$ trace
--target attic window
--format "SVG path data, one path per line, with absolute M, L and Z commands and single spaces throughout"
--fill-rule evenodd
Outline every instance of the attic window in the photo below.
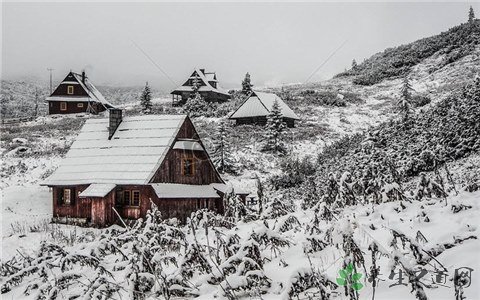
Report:
M 67 103 L 65 102 L 60 102 L 60 110 L 62 111 L 66 111 L 67 109 Z
M 189 176 L 193 176 L 195 172 L 194 165 L 194 160 L 191 158 L 186 158 L 188 159 L 183 159 L 182 164 L 182 175 Z
M 77 103 L 77 107 L 79 108 L 83 108 L 84 106 L 84 104 L 82 103 Z
M 74 86 L 70 85 L 68 86 L 67 87 L 67 94 L 72 95 L 74 94 Z

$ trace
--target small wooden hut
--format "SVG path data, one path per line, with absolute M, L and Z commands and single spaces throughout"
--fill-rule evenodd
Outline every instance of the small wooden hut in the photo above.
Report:
M 277 101 L 280 107 L 284 122 L 286 123 L 288 127 L 294 127 L 295 121 L 299 119 L 293 110 L 279 97 L 276 94 L 252 91 L 243 103 L 230 115 L 229 119 L 235 120 L 237 125 L 248 124 L 252 124 L 265 125 L 267 121 L 267 118 L 270 113 L 274 103 Z

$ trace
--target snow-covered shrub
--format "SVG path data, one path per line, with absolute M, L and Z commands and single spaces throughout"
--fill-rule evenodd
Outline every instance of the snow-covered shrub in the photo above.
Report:
M 389 121 L 369 130 L 367 134 L 349 136 L 325 147 L 324 151 L 318 156 L 318 169 L 323 171 L 316 174 L 318 186 L 322 195 L 326 194 L 330 174 L 350 172 L 353 178 L 351 183 L 357 181 L 360 190 L 352 189 L 356 195 L 361 195 L 365 202 L 369 197 L 373 202 L 378 203 L 380 192 L 382 188 L 392 191 L 392 184 L 396 185 L 394 197 L 389 197 L 388 192 L 383 194 L 392 199 L 405 197 L 402 183 L 412 177 L 424 172 L 434 171 L 443 166 L 446 162 L 463 158 L 480 150 L 480 142 L 476 119 L 480 119 L 480 102 L 457 93 L 450 96 L 424 111 L 412 116 L 407 128 L 403 122 Z M 424 187 L 424 192 L 428 193 L 425 187 L 430 186 L 430 192 L 435 193 L 432 189 L 437 189 L 437 197 L 443 197 L 443 191 L 448 192 L 448 188 L 437 178 L 432 178 Z
M 238 251 L 231 256 L 223 263 L 219 266 L 223 270 L 224 276 L 223 280 L 220 284 L 221 289 L 228 298 L 235 298 L 240 297 L 242 293 L 249 291 L 254 291 L 260 294 L 265 293 L 271 285 L 271 281 L 266 276 L 263 271 L 263 258 L 258 244 L 255 240 L 253 236 L 252 236 L 242 243 Z
M 332 291 L 338 287 L 325 276 L 316 271 L 312 269 L 304 269 L 300 270 L 289 279 L 289 284 L 286 288 L 286 294 L 289 299 L 297 298 L 308 290 L 314 289 L 312 299 L 323 299 L 327 300 L 331 298 Z
M 263 226 L 260 228 L 255 230 L 250 236 L 261 246 L 265 249 L 269 249 L 274 257 L 277 257 L 281 253 L 281 249 L 285 247 L 290 247 L 293 243 L 289 240 L 285 238 L 282 234 L 276 231 L 272 230 L 265 226 Z
M 426 105 L 431 103 L 431 101 L 430 97 L 423 95 L 413 95 L 412 98 L 412 103 L 415 108 L 422 107 Z
M 214 110 L 213 105 L 205 101 L 202 96 L 199 95 L 201 94 L 196 94 L 196 96 L 192 98 L 189 98 L 183 106 L 183 111 L 191 117 L 210 116 L 212 116 Z
M 315 174 L 316 170 L 315 166 L 310 157 L 306 156 L 302 160 L 297 157 L 288 156 L 280 161 L 280 167 L 281 173 L 277 175 L 272 175 L 269 180 L 269 183 L 276 189 L 283 189 L 288 188 L 295 187 L 300 185 L 307 180 L 307 178 Z
M 280 199 L 276 196 L 273 200 L 267 203 L 263 216 L 264 218 L 269 219 L 276 219 L 282 216 L 284 216 L 294 211 L 294 208 L 292 203 L 287 203 L 285 200 L 287 199 Z

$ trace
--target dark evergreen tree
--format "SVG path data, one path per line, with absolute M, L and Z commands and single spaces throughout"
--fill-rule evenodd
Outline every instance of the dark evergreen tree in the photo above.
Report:
M 355 59 L 353 59 L 352 64 L 352 70 L 356 70 L 358 67 L 358 65 Z
M 286 150 L 283 141 L 283 134 L 286 127 L 281 110 L 279 104 L 277 100 L 275 100 L 269 115 L 267 118 L 266 131 L 266 144 L 263 150 L 266 151 L 271 151 L 277 154 L 285 154 Z
M 250 94 L 252 91 L 253 85 L 251 83 L 250 74 L 247 72 L 243 81 L 242 82 L 242 93 L 246 94 Z
M 205 115 L 210 111 L 210 107 L 208 103 L 203 98 L 199 91 L 200 86 L 200 80 L 197 74 L 193 80 L 192 88 L 192 92 L 189 98 L 183 107 L 184 112 L 188 114 L 189 116 L 194 117 Z
M 230 151 L 230 147 L 226 128 L 224 122 L 221 122 L 218 127 L 218 133 L 217 138 L 215 144 L 215 148 L 214 153 L 212 159 L 217 169 L 221 173 L 225 173 L 236 174 L 237 172 L 236 164 Z
M 147 82 L 141 96 L 140 102 L 142 110 L 142 113 L 146 114 L 150 114 L 152 111 L 151 92 L 150 88 Z
M 412 106 L 412 91 L 414 91 L 409 80 L 408 76 L 405 76 L 403 82 L 400 93 L 400 97 L 398 103 L 398 108 L 404 120 L 408 119 L 411 112 Z
M 473 23 L 475 19 L 475 14 L 473 9 L 471 5 L 469 9 L 468 21 L 469 23 Z
M 200 85 L 200 81 L 198 75 L 197 73 L 193 80 L 192 87 L 192 94 L 190 96 L 191 99 L 196 98 L 197 98 L 201 97 L 199 91 Z
M 183 107 L 184 112 L 190 116 L 191 117 L 198 117 L 204 115 L 206 115 L 210 108 L 209 104 L 205 101 L 198 91 L 193 98 L 189 98 Z

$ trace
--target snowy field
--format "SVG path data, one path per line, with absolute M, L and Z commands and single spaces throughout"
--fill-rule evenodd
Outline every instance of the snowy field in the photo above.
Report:
M 299 273 L 311 271 L 313 267 L 334 283 L 342 266 L 343 252 L 332 245 L 328 245 L 322 250 L 304 254 L 311 244 L 311 238 L 320 237 L 328 228 L 332 228 L 333 243 L 342 243 L 342 233 L 350 232 L 364 254 L 367 271 L 371 263 L 368 247 L 373 243 L 377 244 L 381 253 L 376 263 L 380 268 L 379 282 L 375 292 L 375 299 L 415 299 L 409 288 L 401 285 L 389 287 L 398 283 L 398 274 L 389 279 L 393 255 L 400 251 L 406 257 L 404 263 L 408 263 L 412 252 L 407 248 L 391 248 L 392 229 L 414 240 L 419 231 L 426 239 L 417 243 L 424 249 L 440 248 L 444 250 L 435 260 L 430 260 L 424 267 L 428 272 L 421 281 L 433 287 L 425 290 L 428 299 L 454 299 L 454 290 L 452 280 L 455 269 L 466 267 L 474 269 L 471 287 L 464 289 L 466 299 L 480 299 L 480 277 L 477 273 L 480 268 L 480 257 L 477 252 L 480 247 L 478 239 L 480 205 L 479 207 L 480 192 L 470 193 L 463 192 L 457 196 L 448 197 L 448 205 L 438 199 L 409 203 L 390 202 L 373 207 L 369 205 L 349 207 L 330 224 L 320 220 L 320 232 L 313 234 L 307 229 L 313 225 L 314 211 L 297 211 L 275 219 L 245 223 L 240 222 L 231 229 L 215 228 L 227 236 L 238 235 L 242 245 L 253 233 L 260 234 L 267 233 L 271 236 L 281 235 L 290 245 L 276 248 L 260 246 L 261 254 L 264 259 L 264 273 L 271 281 L 271 286 L 261 299 L 288 299 L 289 288 Z M 2 262 L 18 254 L 31 255 L 38 250 L 42 241 L 56 243 L 71 255 L 93 251 L 101 245 L 100 234 L 109 230 L 83 229 L 70 226 L 46 224 L 47 220 L 51 215 L 51 202 L 48 188 L 33 186 L 14 186 L 4 189 L 2 199 Z M 198 288 L 199 299 L 210 299 L 223 295 L 219 287 L 208 283 L 208 274 L 198 274 L 191 279 Z M 111 254 L 101 259 L 101 264 L 112 272 L 114 282 L 121 285 L 125 276 L 124 271 L 113 271 L 117 255 Z M 28 278 L 3 297 L 7 299 L 34 299 L 35 292 L 29 298 L 22 294 L 29 282 Z M 372 299 L 373 290 L 366 277 L 362 276 L 363 289 L 359 291 L 360 299 Z M 437 269 L 443 266 L 448 271 L 440 284 L 434 283 Z M 203 230 L 198 230 L 195 237 L 199 244 L 205 245 L 208 239 Z M 61 291 L 62 298 L 76 294 L 78 287 Z M 346 299 L 340 288 L 332 292 L 332 299 Z M 299 225 L 282 228 L 288 218 L 296 218 Z M 460 204 L 471 208 L 454 213 L 452 207 Z M 164 270 L 168 274 L 175 274 L 178 270 L 175 266 Z M 86 242 L 80 241 L 83 235 L 92 235 L 93 239 Z M 189 230 L 184 228 L 187 240 L 195 238 Z M 87 266 L 72 271 L 81 272 L 91 272 Z M 230 275 L 229 284 L 235 285 L 235 275 Z M 212 243 L 214 227 L 208 238 Z M 244 295 L 238 298 L 250 299 L 252 295 Z M 130 246 L 124 245 L 122 249 L 127 252 Z M 454 245 L 447 250 L 444 245 L 448 244 Z M 359 273 L 366 274 L 360 268 Z M 126 291 L 123 297 L 129 297 Z

